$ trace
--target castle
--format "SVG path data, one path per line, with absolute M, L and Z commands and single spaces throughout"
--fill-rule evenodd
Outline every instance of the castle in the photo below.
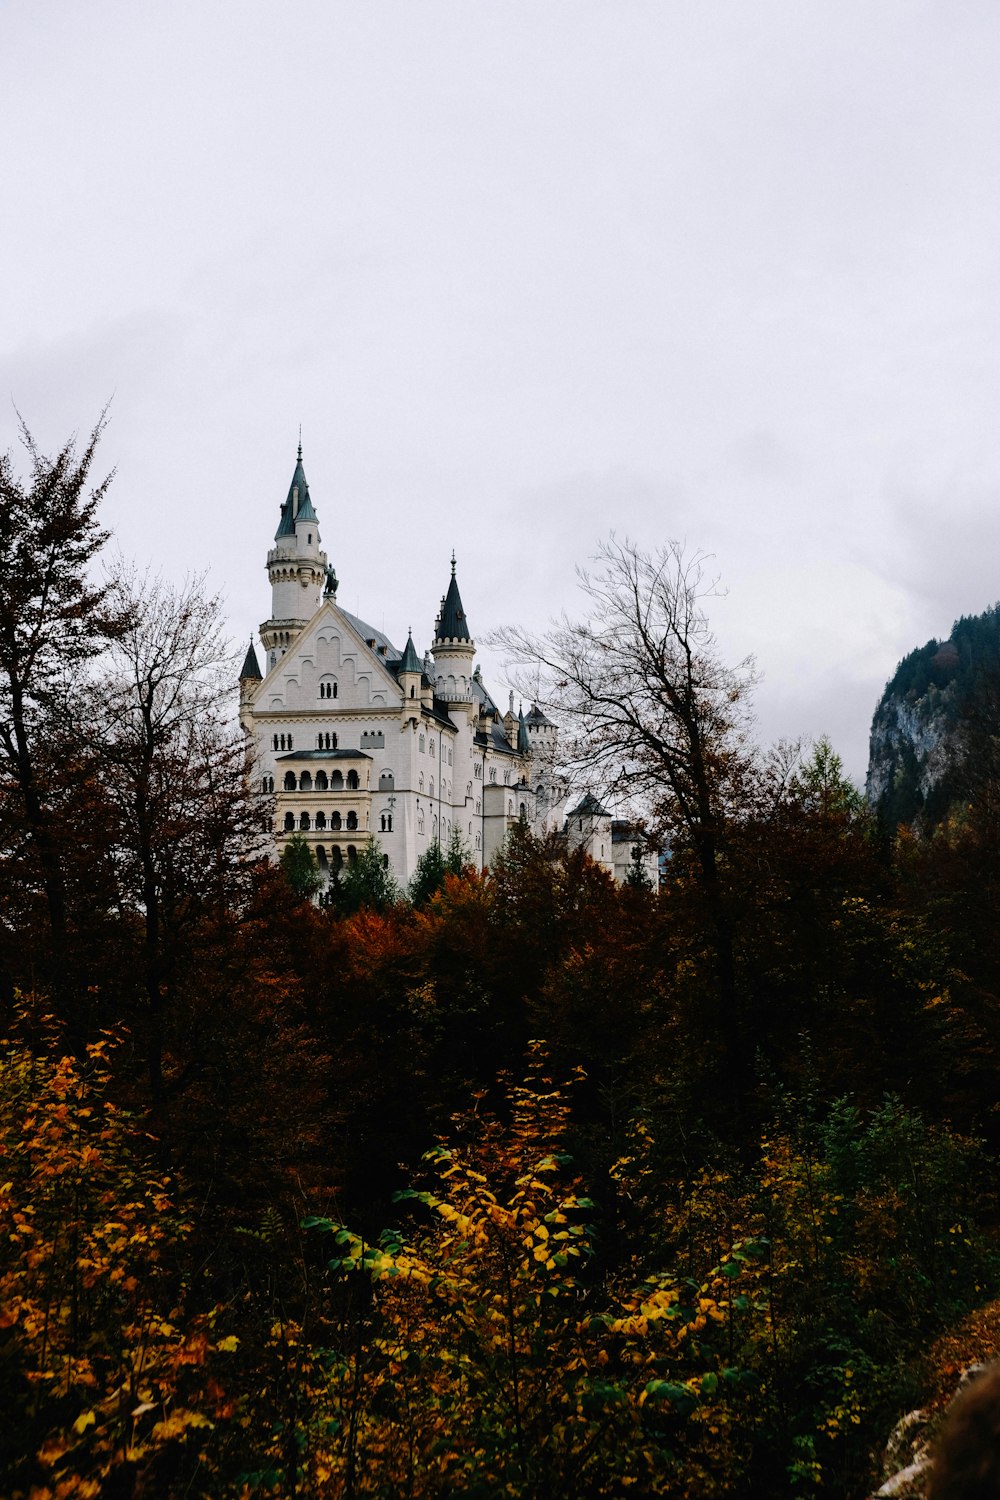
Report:
M 311 846 L 321 871 L 352 862 L 373 839 L 400 883 L 408 883 L 422 854 L 436 842 L 445 847 L 456 832 L 476 869 L 487 865 L 519 818 L 540 833 L 563 827 L 564 787 L 549 771 L 557 728 L 538 708 L 515 714 L 511 695 L 506 713 L 501 713 L 474 666 L 475 646 L 460 594 L 454 555 L 429 650 L 421 659 L 410 633 L 402 653 L 380 632 L 337 603 L 338 579 L 321 545 L 318 517 L 310 497 L 299 446 L 296 466 L 266 565 L 272 589 L 271 616 L 260 627 L 264 671 L 251 641 L 240 678 L 240 719 L 255 745 L 260 790 L 275 796 L 274 834 L 278 847 L 294 832 Z

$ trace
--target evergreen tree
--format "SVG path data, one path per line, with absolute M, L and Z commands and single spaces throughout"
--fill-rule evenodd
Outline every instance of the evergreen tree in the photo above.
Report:
M 282 850 L 279 865 L 283 875 L 294 894 L 304 900 L 310 900 L 318 891 L 322 882 L 316 860 L 308 843 L 301 834 L 295 833 L 287 840 Z

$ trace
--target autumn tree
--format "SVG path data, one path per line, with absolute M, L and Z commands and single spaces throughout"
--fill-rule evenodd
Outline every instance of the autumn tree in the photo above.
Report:
M 53 823 L 53 768 L 59 765 L 53 742 L 68 687 L 76 688 L 86 664 L 104 649 L 113 611 L 107 585 L 92 583 L 88 570 L 108 537 L 99 525 L 98 510 L 112 476 L 91 485 L 91 475 L 105 420 L 103 414 L 79 452 L 72 437 L 52 457 L 42 453 L 23 421 L 20 435 L 28 458 L 29 478 L 19 476 L 11 451 L 0 455 L 0 768 L 11 805 L 34 855 L 50 930 L 54 978 L 63 974 L 68 915 L 59 836 Z
M 497 640 L 521 668 L 546 686 L 534 695 L 562 726 L 561 755 L 566 770 L 644 815 L 655 834 L 673 849 L 675 871 L 689 870 L 698 890 L 714 957 L 716 1010 L 712 1027 L 726 1051 L 730 1075 L 742 1051 L 737 1034 L 733 916 L 724 887 L 723 860 L 730 833 L 745 815 L 754 783 L 755 759 L 748 740 L 750 695 L 755 675 L 750 658 L 731 668 L 722 659 L 705 613 L 705 600 L 718 593 L 701 554 L 689 555 L 674 541 L 651 553 L 613 536 L 599 548 L 596 571 L 579 573 L 588 613 L 579 620 L 565 615 L 541 637 L 513 628 L 501 632 Z

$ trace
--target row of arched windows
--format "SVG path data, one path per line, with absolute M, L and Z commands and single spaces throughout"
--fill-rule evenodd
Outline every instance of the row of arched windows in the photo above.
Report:
M 320 682 L 319 687 L 319 695 L 320 699 L 336 699 L 338 696 L 338 685 L 336 681 L 329 679 Z
M 326 732 L 320 732 L 317 736 L 317 748 L 322 749 L 336 749 L 338 746 L 338 737 L 336 733 Z
M 308 811 L 301 812 L 296 820 L 295 814 L 289 810 L 284 817 L 284 832 L 303 831 L 310 831 L 313 826 L 318 830 L 324 830 L 329 826 L 330 830 L 339 831 L 345 827 L 349 832 L 359 829 L 359 821 L 357 812 L 352 810 L 347 813 L 346 820 L 342 820 L 342 815 L 338 809 L 331 814 L 328 825 L 326 813 L 322 810 L 316 811 L 314 824 Z
M 275 751 L 282 750 L 293 750 L 293 738 L 291 734 L 275 734 L 273 737 L 273 748 Z
M 332 846 L 328 857 L 327 850 L 322 844 L 315 849 L 317 861 L 321 868 L 326 869 L 331 863 L 334 868 L 339 868 L 344 862 L 344 855 L 339 845 Z M 357 858 L 357 851 L 355 846 L 347 846 L 347 864 L 353 864 Z
M 327 791 L 351 790 L 359 790 L 359 779 L 358 772 L 352 769 L 347 773 L 346 782 L 341 770 L 335 770 L 329 775 L 323 769 L 316 771 L 315 779 L 309 771 L 303 771 L 297 779 L 294 772 L 290 770 L 285 773 L 283 789 L 287 791 Z

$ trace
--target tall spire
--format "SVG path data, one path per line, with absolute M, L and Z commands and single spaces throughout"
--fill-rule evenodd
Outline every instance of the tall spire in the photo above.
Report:
M 472 641 L 456 578 L 456 558 L 453 550 L 451 561 L 451 575 L 448 590 L 442 601 L 440 613 L 436 622 L 435 637 L 439 640 L 451 640 Z
M 276 541 L 283 536 L 295 536 L 295 523 L 299 520 L 307 520 L 317 522 L 317 517 L 310 498 L 308 484 L 304 471 L 302 459 L 301 426 L 297 451 L 297 460 L 288 494 L 282 507 L 278 530 L 275 535 Z
M 256 654 L 252 637 L 251 638 L 240 676 L 240 680 L 260 680 L 262 676 Z

